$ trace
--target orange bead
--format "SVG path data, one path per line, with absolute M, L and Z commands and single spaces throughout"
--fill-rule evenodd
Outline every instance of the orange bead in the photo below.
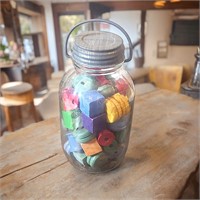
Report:
M 82 146 L 83 150 L 87 156 L 95 155 L 96 154 L 102 152 L 102 148 L 101 147 L 98 143 L 95 137 L 94 139 L 93 139 L 86 143 L 81 143 L 81 148 Z

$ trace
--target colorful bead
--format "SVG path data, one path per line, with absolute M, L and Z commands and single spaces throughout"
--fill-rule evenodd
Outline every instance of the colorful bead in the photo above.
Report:
M 67 143 L 66 141 L 63 147 L 63 148 L 68 155 L 70 154 L 70 148 L 68 140 Z
M 106 129 L 106 114 L 104 113 L 96 117 L 92 118 L 89 117 L 82 113 L 82 117 L 83 127 L 95 135 L 98 135 L 99 132 L 105 129 Z
M 87 130 L 83 128 L 84 129 L 81 129 L 77 130 L 72 133 L 76 139 L 77 142 L 81 143 L 85 143 L 91 140 L 95 137 L 94 134 L 91 133 Z
M 129 137 L 128 138 L 129 130 L 130 129 L 126 128 L 120 131 L 116 131 L 115 133 L 116 139 L 118 142 L 119 143 L 124 143 L 128 141 L 126 141 Z
M 80 98 L 80 108 L 83 113 L 89 117 L 95 117 L 105 112 L 105 100 L 104 96 L 95 90 L 91 90 L 89 91 L 83 92 Z
M 118 155 L 119 153 L 119 146 L 116 140 L 114 140 L 113 143 L 108 146 L 103 147 L 103 149 L 109 156 L 114 157 Z
M 106 78 L 106 77 L 102 75 L 103 76 L 97 76 L 96 79 L 98 81 L 99 85 L 104 85 L 109 84 L 109 80 L 107 79 Z
M 102 146 L 109 146 L 114 141 L 115 137 L 115 136 L 111 131 L 107 130 L 103 130 L 103 131 L 99 133 L 98 138 L 98 143 Z
M 120 102 L 121 107 L 123 111 L 123 115 L 125 115 L 129 113 L 130 111 L 130 107 L 128 99 L 128 97 L 118 93 L 116 93 L 116 94 L 112 96 L 112 97 L 118 101 L 119 102 Z
M 79 109 L 74 109 L 76 110 L 68 111 L 62 111 L 63 123 L 64 127 L 70 129 L 70 130 L 74 130 L 82 127 L 81 113 Z
M 113 95 L 115 92 L 115 91 L 114 87 L 108 84 L 100 86 L 97 90 L 99 92 L 106 98 Z
M 87 161 L 86 162 L 87 156 L 86 157 L 85 153 L 77 152 L 73 152 L 73 154 L 77 161 L 83 165 L 86 165 Z
M 116 121 L 122 117 L 124 115 L 128 114 L 130 111 L 130 106 L 127 97 L 121 94 L 117 93 L 115 95 L 111 96 L 112 97 L 106 99 L 106 103 L 107 121 L 110 123 L 112 123 Z
M 79 94 L 79 95 L 83 92 L 90 90 L 98 89 L 96 88 L 98 87 L 96 81 L 93 77 L 86 75 L 79 75 L 75 77 L 72 84 L 75 90 L 75 92 Z
M 77 108 L 78 106 L 79 101 L 78 100 L 78 96 L 74 93 L 74 89 L 72 88 L 67 88 L 63 90 L 61 95 L 63 105 L 63 109 L 67 111 L 73 110 Z
M 95 137 L 94 139 L 93 139 L 86 143 L 81 143 L 81 146 L 86 155 L 89 156 L 94 155 L 98 153 L 102 152 L 102 148 L 101 147 L 98 143 Z
M 126 95 L 126 90 L 127 90 L 129 86 L 128 85 L 125 81 L 125 80 L 121 78 L 117 80 L 115 86 L 118 92 L 122 94 Z
M 105 166 L 107 166 L 107 165 L 109 162 L 109 160 L 107 156 L 103 153 L 99 153 L 99 154 L 91 156 L 88 156 L 87 159 L 87 163 L 93 168 L 98 169 L 96 168 L 101 168 Z
M 127 127 L 130 122 L 131 124 L 131 117 L 130 119 L 131 114 L 130 113 L 122 117 L 117 121 L 113 123 L 109 123 L 108 126 L 110 130 L 114 131 L 118 131 L 122 130 Z
M 69 150 L 70 152 L 74 152 L 78 151 L 78 152 L 82 151 L 82 147 L 81 146 L 76 140 L 74 136 L 70 133 L 66 135 L 68 139 L 69 143 Z

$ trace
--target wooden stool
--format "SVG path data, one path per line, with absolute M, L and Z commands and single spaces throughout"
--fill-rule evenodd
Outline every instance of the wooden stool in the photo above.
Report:
M 20 119 L 22 119 L 21 110 L 20 111 L 20 106 L 28 104 L 32 105 L 31 106 L 31 112 L 33 115 L 34 119 L 37 123 L 38 119 L 38 117 L 36 111 L 33 100 L 34 98 L 33 93 L 33 89 L 31 84 L 23 82 L 9 82 L 7 83 L 6 83 L 1 86 L 1 92 L 3 97 L 0 98 L 0 103 L 3 107 L 4 109 L 5 115 L 8 131 L 14 131 L 13 125 L 12 122 L 10 110 L 9 108 L 12 106 L 18 107 L 19 109 L 19 115 Z

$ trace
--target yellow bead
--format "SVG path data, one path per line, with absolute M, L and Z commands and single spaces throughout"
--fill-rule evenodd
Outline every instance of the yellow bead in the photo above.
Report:
M 110 123 L 112 123 L 117 120 L 119 116 L 118 113 L 117 109 L 116 107 L 110 99 L 109 97 L 106 101 L 106 107 L 107 117 L 107 121 Z

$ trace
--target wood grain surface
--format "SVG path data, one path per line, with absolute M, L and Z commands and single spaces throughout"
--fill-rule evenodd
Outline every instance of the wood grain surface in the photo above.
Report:
M 178 197 L 189 176 L 195 169 L 199 160 L 199 152 L 198 121 L 199 117 L 198 109 L 199 101 L 183 95 L 163 90 L 156 90 L 144 95 L 136 96 L 132 129 L 128 150 L 124 160 L 120 167 L 108 173 L 102 174 L 87 174 L 74 169 L 67 160 L 62 152 L 60 139 L 59 122 L 58 118 L 54 118 L 41 122 L 33 124 L 25 128 L 8 135 L 1 137 L 0 142 L 1 147 L 0 156 L 0 198 L 3 199 L 68 199 L 77 199 L 86 200 L 101 199 L 105 200 L 118 199 L 174 199 Z

